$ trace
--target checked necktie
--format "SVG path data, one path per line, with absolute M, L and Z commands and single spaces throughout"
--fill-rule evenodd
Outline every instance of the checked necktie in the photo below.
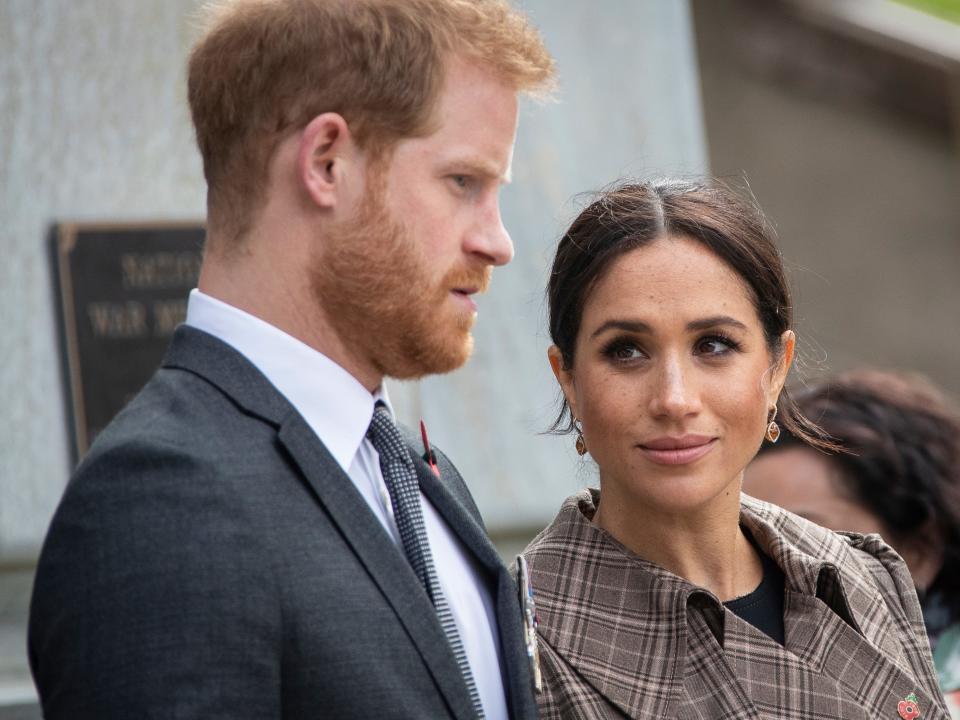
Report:
M 484 718 L 483 709 L 470 666 L 451 611 L 442 591 L 435 569 L 426 531 L 420 499 L 420 491 L 415 469 L 407 448 L 384 403 L 378 401 L 367 434 L 378 453 L 381 470 L 390 496 L 394 516 L 406 556 L 435 608 L 439 621 L 454 653 L 471 698 L 477 718 Z

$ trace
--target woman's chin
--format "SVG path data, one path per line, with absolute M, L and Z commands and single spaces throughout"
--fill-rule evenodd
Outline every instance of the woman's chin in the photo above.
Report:
M 634 488 L 622 494 L 601 482 L 601 498 L 611 495 L 622 498 L 620 502 L 634 506 L 636 510 L 649 517 L 650 513 L 666 516 L 675 515 L 696 515 L 701 511 L 707 510 L 725 502 L 739 504 L 739 480 L 732 480 L 723 484 L 708 481 L 700 473 L 677 473 L 668 478 L 663 478 L 653 487 Z

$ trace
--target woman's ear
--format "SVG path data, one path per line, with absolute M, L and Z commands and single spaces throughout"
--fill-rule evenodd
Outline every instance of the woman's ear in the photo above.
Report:
M 780 338 L 780 350 L 779 355 L 771 369 L 769 393 L 770 397 L 770 405 L 775 405 L 784 385 L 794 358 L 796 341 L 794 332 L 786 329 Z
M 297 160 L 297 170 L 300 183 L 313 203 L 322 208 L 333 208 L 344 191 L 345 173 L 356 152 L 354 141 L 344 118 L 336 113 L 323 113 L 312 120 L 301 132 Z
M 573 417 L 578 417 L 576 406 L 576 396 L 572 371 L 566 367 L 562 353 L 556 345 L 551 345 L 547 352 L 550 365 L 564 395 Z

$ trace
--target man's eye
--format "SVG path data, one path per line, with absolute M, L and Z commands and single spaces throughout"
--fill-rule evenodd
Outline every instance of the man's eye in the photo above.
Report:
M 469 185 L 469 180 L 468 176 L 464 175 L 454 175 L 450 178 L 458 188 L 462 189 L 466 189 Z

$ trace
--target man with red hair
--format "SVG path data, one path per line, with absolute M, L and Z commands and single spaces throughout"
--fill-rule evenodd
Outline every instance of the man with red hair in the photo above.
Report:
M 414 378 L 458 368 L 470 354 L 476 308 L 472 296 L 486 289 L 492 267 L 509 262 L 513 251 L 499 211 L 499 191 L 510 175 L 519 93 L 543 90 L 552 79 L 552 60 L 526 19 L 501 0 L 233 0 L 212 6 L 207 28 L 189 58 L 189 100 L 208 185 L 208 235 L 200 281 L 161 369 L 98 439 L 71 480 L 51 527 L 40 560 L 31 611 L 29 642 L 31 665 L 47 718 L 252 718 L 534 718 L 535 712 L 516 590 L 487 537 L 468 489 L 443 454 L 418 450 L 394 423 L 383 377 Z

